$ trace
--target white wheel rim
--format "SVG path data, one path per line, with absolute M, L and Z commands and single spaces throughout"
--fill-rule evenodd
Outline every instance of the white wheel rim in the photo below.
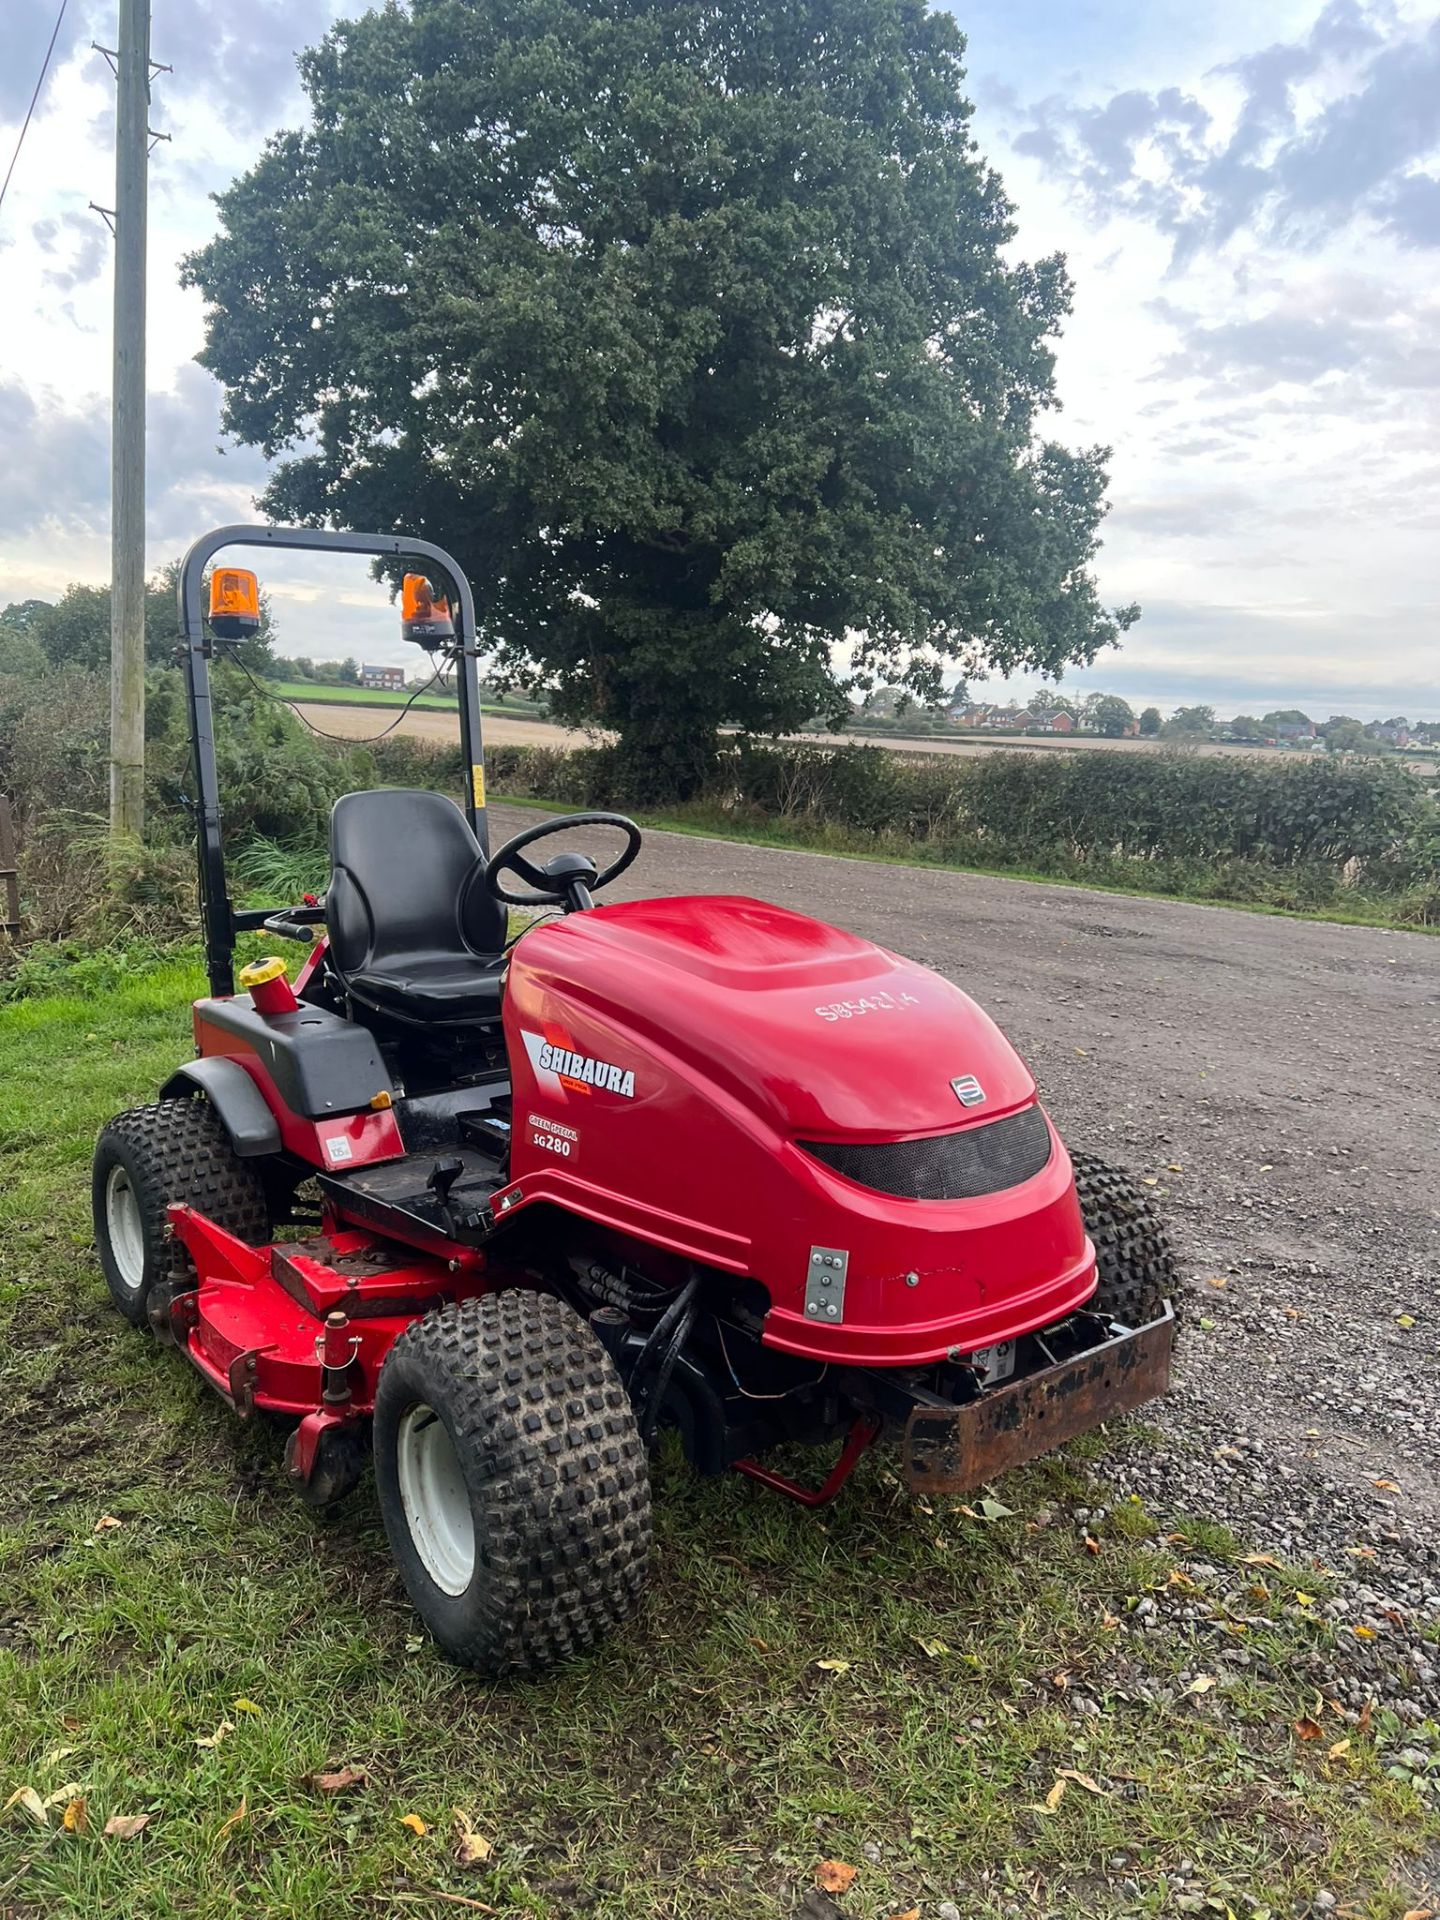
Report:
M 139 1202 L 125 1167 L 117 1163 L 109 1170 L 105 1192 L 105 1217 L 107 1237 L 113 1262 L 122 1285 L 128 1293 L 139 1293 L 144 1283 L 145 1250 L 143 1224 Z
M 411 1540 L 430 1579 L 444 1592 L 456 1597 L 469 1587 L 475 1565 L 475 1536 L 469 1496 L 453 1442 L 443 1420 L 423 1402 L 408 1409 L 401 1420 L 397 1436 L 397 1470 L 402 1503 Z

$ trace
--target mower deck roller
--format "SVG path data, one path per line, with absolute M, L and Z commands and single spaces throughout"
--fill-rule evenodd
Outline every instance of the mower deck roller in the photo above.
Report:
M 388 537 L 231 527 L 199 541 L 181 568 L 182 649 L 192 728 L 209 996 L 194 1004 L 195 1059 L 176 1068 L 156 1104 L 119 1116 L 101 1134 L 95 1161 L 96 1244 L 117 1306 L 182 1351 L 242 1418 L 261 1408 L 292 1420 L 285 1470 L 312 1504 L 344 1496 L 373 1453 L 380 1506 L 401 1576 L 423 1621 L 452 1658 L 493 1673 L 536 1668 L 582 1651 L 630 1615 L 643 1586 L 651 1536 L 646 1448 L 670 1426 L 699 1472 L 740 1471 L 811 1506 L 834 1497 L 870 1445 L 897 1440 L 906 1483 L 922 1493 L 964 1492 L 1165 1390 L 1173 1335 L 1174 1259 L 1143 1193 L 1090 1155 L 1068 1155 L 1013 1047 L 965 993 L 926 969 L 827 924 L 754 899 L 701 897 L 594 903 L 639 853 L 640 831 L 621 815 L 580 814 L 540 823 L 488 855 L 473 598 L 458 565 L 439 549 Z M 454 669 L 467 774 L 461 809 L 436 792 L 377 790 L 336 804 L 327 894 L 293 906 L 236 913 L 226 886 L 208 675 L 251 591 L 226 563 L 227 600 L 205 630 L 200 572 L 223 547 L 248 544 L 420 557 L 435 577 L 406 576 L 404 632 Z M 272 957 L 232 978 L 236 934 L 260 928 L 308 949 L 294 979 Z M 766 1462 L 777 1446 L 830 1445 L 830 1468 L 804 1486 Z M 507 946 L 510 905 L 562 909 Z

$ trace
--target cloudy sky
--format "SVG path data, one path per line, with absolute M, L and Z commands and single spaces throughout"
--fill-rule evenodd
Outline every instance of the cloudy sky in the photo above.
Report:
M 1246 0 L 961 0 L 980 143 L 1017 202 L 1022 253 L 1067 252 L 1077 286 L 1075 311 L 1060 350 L 1058 437 L 1112 446 L 1112 508 L 1099 572 L 1106 597 L 1145 608 L 1123 648 L 1070 682 L 1168 706 L 1198 699 L 1257 713 L 1278 704 L 1375 716 L 1440 712 L 1440 15 L 1405 0 Z M 113 42 L 115 0 L 69 0 L 54 63 L 0 217 L 0 603 L 107 577 L 110 236 L 87 203 L 113 200 L 111 74 L 89 41 Z M 265 465 L 253 451 L 221 444 L 217 387 L 192 361 L 203 331 L 200 298 L 176 286 L 176 261 L 214 228 L 209 196 L 251 160 L 266 132 L 301 113 L 292 57 L 342 9 L 330 0 L 154 0 L 153 54 L 176 70 L 157 76 L 152 124 L 172 136 L 151 161 L 149 555 L 157 565 L 213 523 L 248 517 Z M 403 659 L 391 609 L 358 564 L 270 558 L 265 565 L 287 652 Z M 58 0 L 5 0 L 0 39 L 0 177 L 12 153 Z

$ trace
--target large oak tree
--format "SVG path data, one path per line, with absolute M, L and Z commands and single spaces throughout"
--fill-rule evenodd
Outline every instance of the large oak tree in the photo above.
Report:
M 561 713 L 618 727 L 644 787 L 686 786 L 726 721 L 756 732 L 788 727 L 836 701 L 835 659 L 928 689 L 925 663 L 943 655 L 998 671 L 1088 662 L 1135 614 L 1101 608 L 1090 569 L 1104 507 L 1105 449 L 1074 451 L 1038 437 L 1036 416 L 1055 401 L 1050 341 L 1069 305 L 1063 261 L 1011 261 L 1012 207 L 972 141 L 956 24 L 915 0 L 412 0 L 339 25 L 301 61 L 313 125 L 274 137 L 253 169 L 219 198 L 221 232 L 185 269 L 210 304 L 204 361 L 226 384 L 228 429 L 273 454 L 288 450 L 264 501 L 276 517 L 418 533 L 452 546 L 475 579 L 483 636 L 506 667 L 544 679 Z

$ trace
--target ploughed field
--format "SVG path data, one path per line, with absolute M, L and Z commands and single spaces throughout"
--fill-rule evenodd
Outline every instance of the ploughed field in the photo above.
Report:
M 1174 742 L 1138 738 L 1110 739 L 1095 735 L 1040 737 L 951 735 L 904 737 L 875 733 L 797 735 L 817 745 L 873 744 L 899 751 L 969 757 L 1010 750 L 1042 752 L 1101 750 L 1143 752 L 1170 749 Z M 286 689 L 287 697 L 294 697 L 302 719 L 318 729 L 349 741 L 373 736 L 390 723 L 384 704 L 357 699 L 342 706 L 304 698 L 304 688 L 293 684 Z M 589 743 L 591 734 L 551 722 L 486 712 L 482 720 L 485 743 L 573 749 Z M 443 711 L 418 702 L 397 725 L 395 733 L 443 745 L 458 741 L 458 720 L 453 709 Z M 1205 743 L 1192 749 L 1203 753 L 1295 761 L 1304 757 L 1298 750 Z M 1407 755 L 1404 762 L 1426 776 L 1434 773 L 1438 761 L 1431 755 Z

